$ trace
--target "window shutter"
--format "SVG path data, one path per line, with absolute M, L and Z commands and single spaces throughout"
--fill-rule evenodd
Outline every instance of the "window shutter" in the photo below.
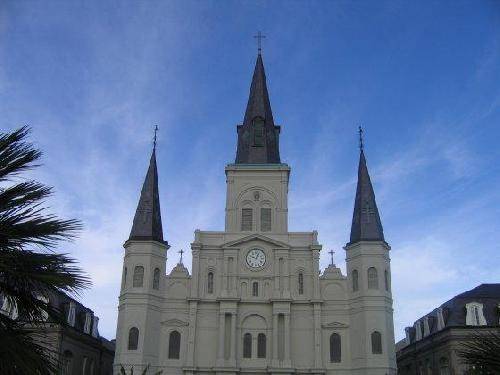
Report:
M 261 208 L 261 231 L 266 232 L 272 231 L 271 230 L 271 208 Z
M 244 208 L 243 207 L 242 212 L 241 231 L 250 231 L 252 230 L 253 218 L 253 209 L 249 208 Z

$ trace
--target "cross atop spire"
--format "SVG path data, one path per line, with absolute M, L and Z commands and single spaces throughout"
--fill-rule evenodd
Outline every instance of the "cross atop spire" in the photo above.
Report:
M 359 147 L 361 152 L 365 151 L 364 150 L 364 142 L 363 135 L 364 131 L 362 127 L 363 126 L 359 126 L 358 128 L 359 136 Z
M 155 125 L 154 134 L 153 144 L 153 148 L 154 152 L 156 150 L 157 138 L 158 127 L 159 126 Z
M 183 264 L 183 256 L 184 250 L 182 249 L 178 252 L 180 255 L 180 259 L 179 264 Z
M 330 250 L 330 252 L 328 252 L 331 256 L 331 266 L 335 266 L 334 261 L 334 255 L 335 251 L 333 250 L 334 249 Z
M 254 36 L 255 39 L 257 39 L 258 53 L 260 56 L 262 49 L 262 39 L 266 38 L 267 37 L 260 32 L 262 31 L 258 31 L 257 35 Z

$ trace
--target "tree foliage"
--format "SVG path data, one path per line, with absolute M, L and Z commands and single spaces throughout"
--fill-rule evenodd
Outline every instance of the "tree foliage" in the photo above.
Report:
M 44 321 L 47 316 L 53 321 L 64 324 L 64 320 L 60 311 L 47 302 L 51 293 L 63 292 L 75 294 L 90 285 L 90 281 L 72 258 L 65 254 L 55 253 L 55 247 L 61 241 L 73 239 L 81 227 L 80 222 L 74 219 L 64 220 L 46 211 L 45 201 L 53 194 L 53 189 L 22 175 L 37 166 L 42 153 L 26 140 L 30 130 L 27 126 L 9 133 L 0 133 L 0 303 L 0 308 L 4 301 L 11 309 L 0 314 L 0 374 L 50 374 L 57 370 L 58 358 L 51 350 L 47 338 L 43 333 Z M 17 311 L 17 317 L 9 313 L 14 307 Z
M 500 374 L 500 333 L 491 330 L 482 332 L 478 331 L 472 334 L 468 340 L 461 344 L 461 347 L 458 351 L 458 356 L 461 358 L 462 362 L 470 366 L 471 370 L 468 372 L 471 374 L 491 375 L 496 374 Z

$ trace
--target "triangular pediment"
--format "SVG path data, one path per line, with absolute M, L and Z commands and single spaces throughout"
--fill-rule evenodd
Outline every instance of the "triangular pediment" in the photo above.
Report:
M 328 323 L 322 325 L 323 328 L 336 328 L 334 329 L 348 328 L 348 325 L 340 322 L 334 322 L 336 321 Z
M 289 245 L 283 242 L 275 240 L 269 237 L 265 236 L 261 234 L 253 234 L 225 243 L 221 247 L 226 248 L 238 247 L 239 245 L 253 241 L 261 241 L 269 244 L 276 248 L 281 248 L 285 249 L 290 247 Z
M 180 327 L 183 326 L 187 326 L 190 324 L 187 322 L 183 321 L 179 319 L 174 318 L 166 321 L 162 322 L 163 325 L 170 326 Z

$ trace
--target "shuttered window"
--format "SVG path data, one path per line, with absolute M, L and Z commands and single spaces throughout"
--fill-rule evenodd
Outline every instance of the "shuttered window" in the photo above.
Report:
M 266 232 L 272 231 L 271 230 L 271 208 L 261 208 L 261 231 Z
M 252 230 L 253 218 L 253 212 L 252 208 L 243 208 L 242 211 L 241 230 L 244 231 L 250 231 Z

